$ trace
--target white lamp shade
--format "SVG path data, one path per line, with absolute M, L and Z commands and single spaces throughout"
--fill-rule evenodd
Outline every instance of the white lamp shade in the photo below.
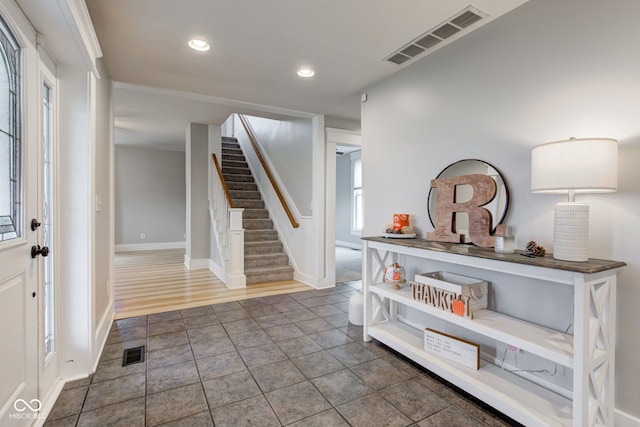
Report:
M 531 179 L 531 192 L 566 194 L 572 191 L 576 193 L 594 193 L 613 192 L 617 191 L 618 142 L 614 139 L 602 138 L 587 138 L 583 139 L 573 139 L 547 143 L 532 148 Z

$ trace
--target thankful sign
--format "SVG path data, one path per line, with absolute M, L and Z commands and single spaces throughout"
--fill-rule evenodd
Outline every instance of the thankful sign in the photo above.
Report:
M 446 272 L 433 272 L 429 273 L 417 274 L 414 281 L 410 282 L 411 292 L 413 299 L 434 307 L 438 309 L 472 319 L 474 311 L 488 308 L 488 282 L 477 279 Z
M 469 308 L 469 303 L 470 297 L 456 294 L 453 292 L 444 290 L 444 289 L 422 283 L 410 282 L 412 293 L 412 298 L 416 300 L 432 306 L 436 308 L 468 318 L 472 318 Z

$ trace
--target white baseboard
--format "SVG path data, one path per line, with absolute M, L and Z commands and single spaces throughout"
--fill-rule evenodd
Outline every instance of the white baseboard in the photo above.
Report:
M 362 250 L 362 244 L 355 244 L 350 242 L 342 241 L 337 241 L 336 240 L 335 245 L 341 247 L 345 247 L 358 250 Z
M 38 417 L 33 425 L 35 427 L 42 427 L 47 420 L 47 415 L 50 414 L 59 396 L 65 385 L 65 381 L 58 379 L 56 383 L 52 388 L 48 395 L 40 398 L 41 402 L 41 405 L 39 415 L 43 417 Z
M 185 265 L 188 270 L 192 270 L 209 269 L 209 264 L 210 260 L 208 259 L 192 259 L 187 255 L 185 253 L 184 262 Z
M 179 249 L 186 248 L 186 242 L 159 242 L 157 243 L 152 243 L 130 244 L 118 244 L 114 245 L 115 252 L 136 251 L 156 250 L 169 249 Z
M 95 358 L 93 361 L 93 368 L 92 372 L 95 372 L 103 350 L 107 340 L 115 314 L 113 300 L 112 300 L 101 319 L 96 329 L 95 336 L 95 341 L 96 347 Z
M 226 282 L 227 287 L 232 289 L 241 288 L 246 288 L 246 275 L 242 274 L 238 274 L 240 275 L 227 275 L 228 279 L 228 282 Z
M 316 289 L 319 289 L 323 287 L 322 284 L 320 284 L 313 280 L 312 276 L 296 271 L 294 271 L 294 275 L 293 279 L 299 282 L 303 283 Z
M 221 281 L 225 282 L 227 280 L 226 278 L 226 274 L 222 268 L 212 260 L 210 258 L 209 262 L 209 266 L 208 267 L 211 272 L 218 277 Z
M 624 412 L 619 410 L 615 410 L 615 420 L 614 425 L 617 427 L 640 427 L 640 418 L 636 417 Z
M 244 274 L 232 276 L 226 274 L 226 272 L 217 264 L 213 260 L 209 260 L 209 270 L 221 280 L 229 288 L 246 288 L 246 277 Z

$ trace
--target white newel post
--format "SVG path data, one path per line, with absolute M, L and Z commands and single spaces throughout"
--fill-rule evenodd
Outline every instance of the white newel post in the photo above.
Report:
M 230 262 L 228 274 L 230 282 L 227 286 L 234 288 L 246 286 L 246 278 L 244 274 L 244 231 L 242 221 L 243 208 L 229 208 L 229 249 L 228 258 Z

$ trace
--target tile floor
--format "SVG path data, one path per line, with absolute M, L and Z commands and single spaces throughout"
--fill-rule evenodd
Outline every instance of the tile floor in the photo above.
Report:
M 379 343 L 362 342 L 362 328 L 348 323 L 348 298 L 360 287 L 360 282 L 351 282 L 331 289 L 272 296 L 125 319 L 114 322 L 97 369 L 91 378 L 67 384 L 47 419 L 45 426 L 242 426 L 428 426 L 505 426 L 514 424 L 466 398 Z M 122 367 L 123 349 L 146 345 L 145 362 Z

